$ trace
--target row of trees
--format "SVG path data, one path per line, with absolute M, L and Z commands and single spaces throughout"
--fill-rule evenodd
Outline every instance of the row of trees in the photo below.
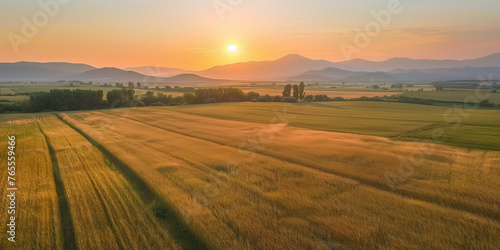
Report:
M 63 111 L 82 110 L 104 108 L 131 107 L 174 105 L 181 105 L 185 103 L 194 104 L 221 102 L 236 102 L 249 100 L 247 94 L 243 93 L 240 89 L 231 87 L 227 88 L 219 87 L 221 88 L 214 88 L 198 89 L 191 93 L 186 93 L 182 96 L 175 97 L 161 93 L 156 94 L 151 91 L 140 97 L 135 94 L 135 90 L 131 88 L 114 89 L 107 92 L 105 101 L 103 98 L 103 90 L 80 90 L 82 89 L 66 90 L 54 89 L 47 92 L 38 92 L 30 94 L 30 99 L 24 102 L 16 103 L 12 102 L 6 103 L 0 103 L 0 113 L 7 112 L 29 112 L 52 111 Z
M 187 103 L 192 104 L 212 103 L 221 102 L 239 102 L 249 100 L 247 95 L 240 89 L 232 87 L 221 87 L 217 88 L 207 88 L 197 89 L 192 93 L 184 93 L 184 99 Z
M 305 94 L 304 89 L 305 91 L 305 86 L 304 82 L 300 82 L 300 84 L 299 85 L 293 84 L 294 85 L 290 84 L 285 85 L 284 89 L 282 93 L 284 98 L 290 97 L 294 97 L 297 100 L 302 100 L 305 98 Z M 292 92 L 293 90 L 293 94 L 292 96 Z
M 93 109 L 105 107 L 105 102 L 103 99 L 103 91 L 101 90 L 93 91 L 95 90 L 80 90 L 82 89 L 66 90 L 54 89 L 47 92 L 38 92 L 30 94 L 29 106 L 24 105 L 27 112 L 37 112 L 45 110 L 63 111 L 74 110 Z
M 115 89 L 108 92 L 106 96 L 108 107 L 113 108 L 127 106 L 138 106 L 138 103 L 137 96 L 135 96 L 135 90 L 131 89 L 123 88 L 121 89 Z
M 157 95 L 155 95 L 153 91 L 148 91 L 147 93 L 140 98 L 140 103 L 142 103 L 146 106 L 158 106 L 171 105 L 169 106 L 177 105 L 181 105 L 184 103 L 184 99 L 182 96 L 174 97 L 171 95 L 166 95 L 162 93 L 157 93 Z

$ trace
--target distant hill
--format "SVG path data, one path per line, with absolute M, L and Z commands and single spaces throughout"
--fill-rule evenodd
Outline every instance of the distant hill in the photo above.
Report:
M 135 72 L 131 71 L 127 71 L 117 68 L 108 67 L 104 68 L 95 69 L 78 74 L 68 77 L 64 80 L 77 80 L 84 81 L 107 82 L 128 82 L 126 81 L 138 82 L 143 81 L 148 78 L 148 76 Z
M 127 71 L 132 71 L 145 75 L 164 77 L 176 76 L 177 75 L 181 74 L 190 73 L 189 72 L 183 69 L 177 68 L 159 67 L 155 66 L 145 66 L 141 67 L 130 67 L 123 69 Z
M 383 82 L 396 82 L 402 80 L 399 78 L 391 75 L 384 72 L 369 72 L 371 73 L 366 73 L 361 75 L 357 75 L 349 77 L 347 77 L 341 80 L 348 82 L 374 82 L 378 83 Z
M 198 84 L 207 83 L 224 82 L 228 80 L 217 79 L 213 79 L 199 76 L 200 75 L 192 74 L 181 74 L 175 76 L 162 78 L 164 79 L 162 80 L 167 83 L 188 84 Z
M 461 62 L 464 64 L 463 67 L 468 67 L 466 66 L 473 67 L 500 67 L 500 53 L 496 53 L 494 54 L 482 57 L 476 59 L 464 60 Z
M 289 81 L 327 81 L 334 82 L 332 81 L 353 82 L 394 82 L 402 80 L 395 76 L 388 73 L 382 72 L 359 72 L 349 71 L 331 67 L 320 70 L 313 70 L 305 72 L 300 75 L 295 77 L 289 78 Z
M 326 68 L 322 70 L 318 70 L 308 71 L 298 76 L 289 78 L 290 81 L 312 81 L 323 82 L 327 81 L 332 82 L 336 81 L 357 82 L 391 82 L 395 81 L 424 82 L 440 81 L 461 80 L 479 80 L 500 79 L 500 67 L 485 67 L 481 68 L 469 67 L 465 67 L 461 68 L 450 68 L 428 69 L 396 69 L 389 72 L 358 72 L 342 70 L 335 68 Z
M 121 69 L 115 68 L 100 68 L 81 73 L 67 78 L 64 80 L 96 81 L 94 82 L 126 82 L 130 81 L 135 82 L 144 82 L 167 83 L 183 84 L 206 83 L 210 83 L 223 81 L 225 80 L 212 79 L 203 77 L 193 74 L 182 74 L 170 77 L 158 77 L 150 76 L 142 74 L 132 71 L 126 71 Z
M 72 75 L 95 69 L 92 65 L 59 62 L 49 63 L 25 62 L 17 62 L 15 63 L 0 63 L 0 81 L 53 81 L 60 80 Z
M 329 67 L 321 70 L 313 70 L 307 71 L 297 76 L 287 79 L 290 81 L 339 81 L 345 78 L 355 76 L 362 75 L 368 72 L 357 72 L 339 69 L 333 67 Z
M 339 62 L 336 63 L 336 67 L 342 69 L 364 71 L 386 71 L 384 72 L 400 69 L 417 69 L 448 68 L 478 67 L 500 67 L 500 53 L 490 55 L 476 59 L 460 60 L 438 60 L 420 59 L 398 58 L 393 58 L 383 61 L 378 62 L 359 59 L 354 59 L 349 61 Z
M 287 79 L 287 81 L 297 81 L 295 82 L 304 81 L 325 82 L 331 82 L 339 80 L 337 79 L 328 77 L 320 75 L 306 74 L 301 74 L 301 75 L 293 77 Z
M 314 60 L 295 54 L 285 56 L 274 61 L 255 61 L 239 63 L 213 67 L 206 70 L 195 72 L 198 74 L 205 77 L 224 79 L 241 80 L 284 80 L 292 76 L 308 70 L 318 70 L 335 65 L 333 63 L 325 60 Z

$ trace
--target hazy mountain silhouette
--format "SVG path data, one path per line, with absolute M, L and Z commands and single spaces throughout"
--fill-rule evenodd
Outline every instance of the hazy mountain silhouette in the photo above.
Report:
M 216 79 L 261 81 L 259 80 L 283 80 L 324 81 L 349 79 L 347 80 L 378 79 L 396 79 L 410 81 L 425 81 L 475 79 L 481 76 L 486 79 L 491 73 L 494 79 L 498 79 L 498 68 L 500 68 L 500 52 L 488 56 L 467 60 L 434 60 L 399 58 L 393 58 L 380 62 L 376 62 L 360 59 L 336 63 L 324 60 L 314 60 L 295 54 L 288 55 L 273 61 L 253 61 L 217 66 L 201 71 L 187 71 L 179 68 L 135 67 L 124 70 L 116 68 L 107 68 L 97 69 L 89 65 L 68 63 L 36 63 L 32 62 L 0 63 L 0 81 L 44 81 L 73 80 L 111 82 L 146 81 L 153 82 L 157 81 L 187 83 L 221 81 Z M 383 75 L 377 74 L 366 75 L 360 78 L 355 77 L 372 72 L 381 72 L 387 72 Z M 168 77 L 180 76 L 169 80 Z
M 175 76 L 169 77 L 160 77 L 150 76 L 142 74 L 132 71 L 126 71 L 121 69 L 115 68 L 101 68 L 84 72 L 67 78 L 66 80 L 94 81 L 97 82 L 126 82 L 130 81 L 135 82 L 168 83 L 183 84 L 206 83 L 219 82 L 224 80 L 211 79 L 203 77 L 193 74 L 180 74 Z
M 155 76 L 164 77 L 168 77 L 177 75 L 182 74 L 189 73 L 189 72 L 183 69 L 177 68 L 159 67 L 155 66 L 145 66 L 141 67 L 130 67 L 123 69 L 128 71 L 132 71 L 145 75 Z
M 273 61 L 255 61 L 239 63 L 213 67 L 206 70 L 195 72 L 198 74 L 205 77 L 224 79 L 241 80 L 284 80 L 293 75 L 295 75 L 308 70 L 317 70 L 332 66 L 334 63 L 324 60 L 314 60 L 295 54 L 291 54 Z
M 163 81 L 167 83 L 188 84 L 196 84 L 207 83 L 224 82 L 228 80 L 218 79 L 214 79 L 203 77 L 200 76 L 195 74 L 186 73 L 184 74 L 180 74 L 175 76 L 169 77 L 165 77 L 164 76 Z
M 288 80 L 293 81 L 317 81 L 336 80 L 340 80 L 344 78 L 349 77 L 361 75 L 366 73 L 368 72 L 357 72 L 345 70 L 340 69 L 332 67 L 330 67 L 320 70 L 313 70 L 307 71 L 297 76 L 289 78 Z M 323 80 L 319 80 L 322 79 L 323 77 Z
M 351 82 L 389 82 L 400 81 L 423 82 L 461 80 L 486 80 L 500 79 L 500 67 L 487 67 L 477 68 L 473 67 L 455 68 L 425 69 L 420 70 L 414 69 L 398 69 L 387 72 L 358 72 L 342 70 L 332 67 L 320 70 L 307 71 L 300 75 L 287 79 L 290 81 L 338 82 L 342 81 Z
M 359 59 L 354 59 L 350 61 L 338 62 L 336 67 L 341 69 L 365 71 L 391 71 L 397 69 L 415 69 L 417 70 L 422 69 L 445 68 L 481 67 L 500 67 L 500 53 L 496 53 L 491 55 L 475 59 L 463 60 L 438 60 L 420 59 L 398 58 L 393 58 L 383 61 L 378 62 Z
M 333 78 L 321 75 L 305 74 L 300 74 L 302 75 L 292 77 L 287 79 L 287 81 L 291 81 L 298 82 L 302 81 L 321 82 L 330 82 L 337 81 L 340 79 L 334 78 Z
M 342 70 L 335 68 L 330 67 L 323 70 L 319 70 L 309 71 L 303 74 L 288 79 L 288 81 L 292 81 L 327 82 L 396 82 L 402 79 L 388 73 L 382 72 L 357 72 Z
M 126 71 L 121 69 L 109 67 L 95 69 L 78 74 L 68 77 L 64 80 L 77 80 L 84 81 L 107 82 L 125 82 L 129 81 L 136 82 L 144 81 L 148 76 L 136 72 L 130 71 Z
M 96 68 L 92 66 L 84 64 L 67 63 L 61 62 L 48 63 L 26 62 L 18 62 L 14 63 L 0 63 L 0 81 L 51 81 L 60 80 L 72 75 L 91 70 Z
M 376 83 L 383 82 L 396 82 L 401 80 L 401 79 L 397 77 L 384 72 L 369 72 L 371 73 L 366 73 L 361 75 L 357 75 L 348 77 L 342 79 L 342 81 L 351 82 L 378 82 Z
M 314 60 L 295 54 L 288 55 L 273 61 L 257 61 L 238 63 L 213 67 L 206 70 L 195 72 L 201 76 L 224 79 L 259 80 L 274 80 L 301 79 L 300 75 L 309 75 L 309 78 L 318 80 L 339 79 L 359 75 L 359 72 L 386 72 L 398 69 L 409 69 L 418 70 L 435 68 L 439 69 L 473 67 L 500 67 L 500 53 L 479 58 L 461 61 L 457 60 L 431 60 L 423 59 L 393 58 L 379 62 L 370 61 L 362 59 L 354 59 L 349 61 L 339 62 L 332 62 L 324 60 Z M 380 76 L 375 79 L 384 79 Z M 322 70 L 326 72 L 317 72 Z

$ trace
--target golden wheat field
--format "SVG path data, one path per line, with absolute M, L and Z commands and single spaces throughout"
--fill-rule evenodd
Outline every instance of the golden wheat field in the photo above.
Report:
M 317 128 L 319 120 L 306 126 L 304 120 L 316 118 L 321 112 L 315 109 L 283 104 L 267 104 L 250 108 L 245 104 L 212 105 L 212 109 L 225 109 L 221 117 L 195 113 L 182 107 L 134 108 L 95 111 L 6 116 L 1 118 L 0 131 L 2 137 L 16 135 L 17 172 L 19 196 L 17 240 L 33 249 L 145 249 L 465 249 L 493 249 L 500 246 L 500 151 L 455 147 L 441 143 L 405 141 L 370 134 L 337 132 Z M 426 127 L 423 121 L 431 116 L 437 117 L 442 110 L 430 106 L 424 115 L 413 123 Z M 365 125 L 376 116 L 367 111 L 363 116 L 358 116 L 358 122 Z M 475 119 L 484 123 L 499 122 L 480 112 Z M 6 158 L 7 139 L 0 142 L 0 158 Z M 261 119 L 241 119 L 240 112 L 266 117 Z M 316 107 L 323 110 L 325 116 L 337 111 L 330 107 Z M 362 112 L 357 107 L 345 105 L 343 111 Z M 6 173 L 2 172 L 1 187 L 6 186 Z M 394 120 L 388 116 L 386 123 L 389 131 Z M 11 247 L 2 238 L 0 249 Z M 272 109 L 270 117 L 258 110 Z M 6 200 L 2 199 L 1 207 L 7 207 Z M 7 224 L 7 218 L 1 217 L 2 223 Z

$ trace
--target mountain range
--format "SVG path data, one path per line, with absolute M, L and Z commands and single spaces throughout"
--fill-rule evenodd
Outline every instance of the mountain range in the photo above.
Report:
M 70 77 L 73 75 L 87 71 L 93 70 L 96 68 L 90 65 L 59 62 L 49 63 L 26 62 L 22 61 L 23 62 L 9 63 L 0 63 L 0 81 L 51 81 L 63 79 Z
M 349 82 L 391 82 L 404 81 L 419 82 L 461 80 L 494 79 L 500 79 L 500 53 L 475 59 L 463 60 L 433 60 L 423 59 L 393 58 L 383 61 L 371 61 L 360 59 L 354 59 L 350 61 L 334 62 L 323 60 L 314 60 L 295 54 L 291 54 L 272 61 L 250 61 L 218 66 L 199 71 L 190 71 L 182 69 L 146 66 L 121 69 L 108 67 L 104 68 L 96 68 L 89 65 L 63 62 L 47 63 L 30 62 L 0 63 L 0 81 L 44 81 L 73 80 L 103 82 L 141 82 L 187 84 L 199 84 L 226 81 L 280 81 Z

